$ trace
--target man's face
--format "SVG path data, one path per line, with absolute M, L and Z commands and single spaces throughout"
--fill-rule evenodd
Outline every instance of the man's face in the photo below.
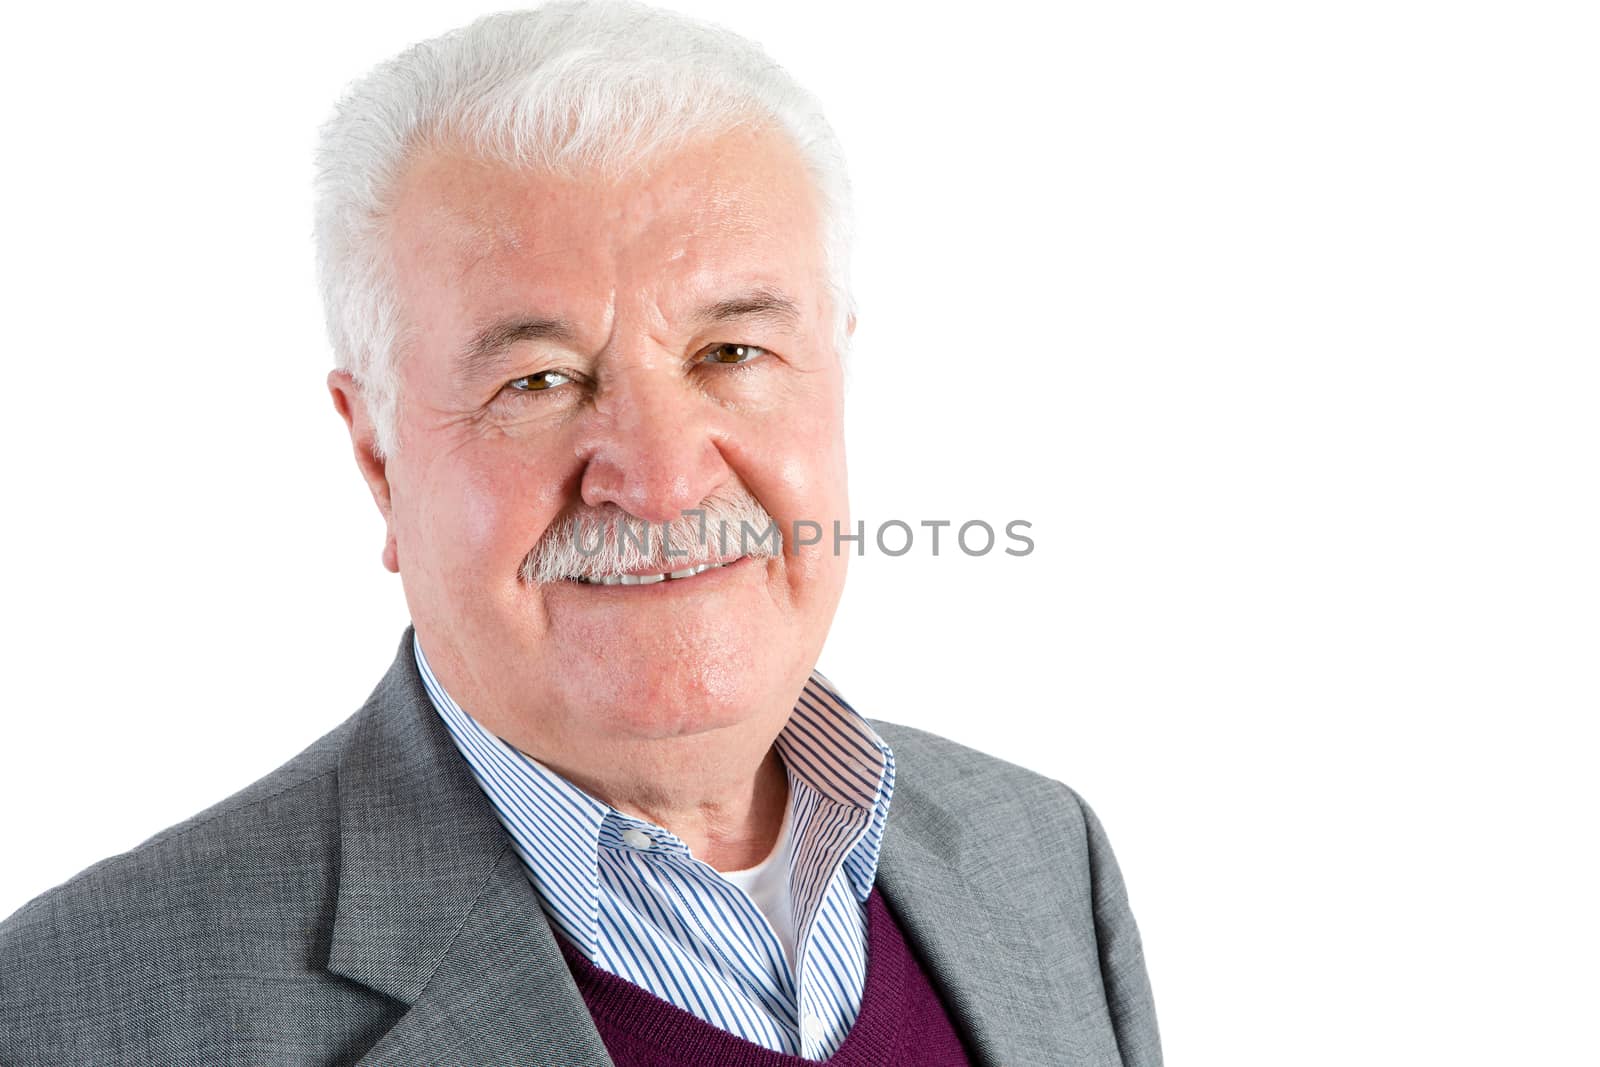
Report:
M 399 570 L 421 643 L 444 684 L 468 711 L 528 748 L 678 736 L 763 720 L 775 733 L 819 652 L 843 586 L 846 554 L 832 552 L 832 522 L 847 518 L 841 380 L 813 191 L 796 151 L 777 134 L 743 131 L 698 142 L 622 180 L 555 178 L 438 152 L 417 161 L 403 180 L 391 226 L 402 317 L 410 331 L 400 365 L 399 449 L 384 465 L 362 462 L 389 525 L 386 563 Z M 745 492 L 767 509 L 785 534 L 786 550 L 774 559 L 750 558 L 682 580 L 617 586 L 523 580 L 523 562 L 554 524 L 578 512 L 666 523 L 710 497 Z M 829 536 L 797 556 L 787 544 L 797 519 L 818 522 Z M 351 411 L 359 455 L 369 428 L 361 411 Z

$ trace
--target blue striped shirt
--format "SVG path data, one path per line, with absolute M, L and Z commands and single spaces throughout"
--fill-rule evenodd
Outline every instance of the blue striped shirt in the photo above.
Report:
M 789 780 L 790 886 L 793 904 L 796 966 L 791 967 L 770 924 L 748 895 L 700 860 L 671 831 L 613 809 L 485 730 L 452 700 L 430 670 L 419 642 L 414 639 L 415 658 L 429 696 L 511 837 L 550 923 L 593 963 L 720 1028 L 772 1050 L 822 1060 L 838 1049 L 859 1013 L 866 974 L 866 901 L 873 884 L 894 782 L 894 757 L 886 744 L 819 673 L 811 674 L 776 745 Z

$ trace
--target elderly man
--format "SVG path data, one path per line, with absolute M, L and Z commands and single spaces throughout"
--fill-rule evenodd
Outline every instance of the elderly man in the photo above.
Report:
M 406 52 L 356 85 L 324 131 L 317 236 L 338 364 L 328 385 L 386 529 L 383 564 L 401 575 L 413 622 L 386 677 L 353 718 L 265 780 L 28 904 L 0 929 L 0 1059 L 7 1063 L 563 1064 L 1150 1065 L 1161 1059 L 1139 939 L 1115 862 L 1094 815 L 1064 786 L 912 729 L 864 720 L 814 667 L 842 590 L 847 553 L 795 532 L 847 521 L 840 361 L 853 327 L 847 276 L 848 192 L 834 140 L 811 99 L 748 42 L 675 16 L 630 6 L 565 4 L 491 18 Z

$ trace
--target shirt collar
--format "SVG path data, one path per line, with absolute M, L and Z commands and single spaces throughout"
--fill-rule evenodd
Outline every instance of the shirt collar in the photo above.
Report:
M 413 635 L 414 656 L 428 695 L 512 839 L 548 914 L 567 938 L 592 958 L 597 941 L 601 884 L 598 855 L 601 848 L 629 848 L 628 831 L 638 831 L 651 837 L 650 851 L 688 855 L 687 846 L 667 830 L 621 812 L 586 793 L 555 772 L 490 733 L 457 705 L 431 671 L 418 639 Z M 776 744 L 790 780 L 790 814 L 799 805 L 829 807 L 837 816 L 829 822 L 848 831 L 797 835 L 795 870 L 830 872 L 842 865 L 854 896 L 864 903 L 873 886 L 893 789 L 895 768 L 892 750 L 820 672 L 812 671 Z

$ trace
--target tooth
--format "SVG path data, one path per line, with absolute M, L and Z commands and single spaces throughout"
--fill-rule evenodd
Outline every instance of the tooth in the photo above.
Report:
M 626 574 L 597 577 L 580 576 L 576 580 L 585 584 L 609 586 L 622 585 L 649 585 L 668 580 L 679 580 L 697 575 L 726 565 L 726 562 L 710 562 L 663 573 L 639 575 Z

